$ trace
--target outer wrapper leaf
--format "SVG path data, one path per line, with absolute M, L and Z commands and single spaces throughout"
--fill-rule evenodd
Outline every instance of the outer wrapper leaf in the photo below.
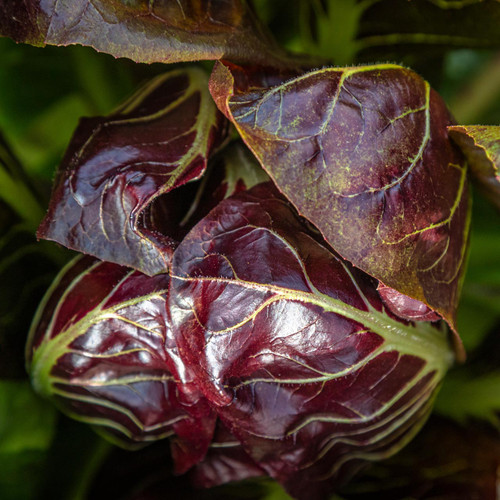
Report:
M 260 25 L 243 0 L 134 0 L 130 1 L 108 0 L 71 0 L 57 1 L 25 0 L 18 2 L 3 0 L 0 4 L 0 35 L 11 37 L 18 42 L 25 42 L 37 45 L 61 45 L 80 44 L 89 46 L 117 57 L 126 57 L 138 62 L 160 62 L 167 63 L 226 58 L 240 62 L 269 63 L 279 66 L 284 64 L 287 57 Z
M 413 71 L 394 65 L 366 66 L 340 69 L 330 68 L 314 71 L 279 84 L 265 86 L 264 79 L 268 77 L 257 69 L 245 70 L 234 65 L 217 63 L 211 78 L 211 92 L 219 107 L 235 124 L 242 137 L 279 188 L 302 215 L 315 225 L 333 248 L 356 266 L 399 292 L 424 303 L 437 312 L 453 327 L 468 239 L 469 199 L 464 158 L 448 138 L 446 127 L 452 123 L 442 99 Z
M 166 345 L 170 327 L 165 308 L 166 296 L 170 279 L 167 274 L 151 277 L 115 264 L 100 262 L 88 256 L 77 260 L 65 268 L 55 281 L 41 305 L 30 334 L 27 349 L 28 367 L 34 387 L 40 393 L 54 400 L 63 411 L 76 419 L 92 424 L 111 440 L 123 446 L 136 446 L 178 434 L 180 439 L 189 441 L 189 456 L 183 456 L 179 468 L 187 468 L 200 460 L 206 452 L 213 433 L 215 418 L 203 401 L 198 401 L 197 409 L 183 406 L 177 396 L 177 386 L 170 369 L 173 364 Z
M 344 262 L 303 225 L 286 200 L 268 182 L 224 201 L 189 233 L 176 250 L 172 265 L 172 286 L 169 303 L 173 331 L 183 364 L 192 368 L 196 383 L 253 460 L 297 498 L 325 498 L 326 493 L 348 478 L 367 460 L 376 460 L 394 454 L 418 430 L 429 410 L 434 392 L 452 357 L 445 333 L 427 323 L 414 326 L 396 318 L 384 309 L 373 279 Z
M 467 158 L 472 173 L 486 194 L 500 211 L 500 126 L 451 126 L 449 129 L 450 136 L 460 147 Z
M 84 119 L 78 128 L 58 172 L 48 212 L 38 231 L 38 237 L 54 240 L 72 249 L 112 262 L 132 267 L 150 275 L 166 271 L 176 241 L 170 236 L 161 232 L 151 223 L 147 209 L 158 196 L 170 192 L 203 174 L 211 151 L 220 144 L 226 133 L 224 118 L 216 109 L 206 88 L 206 78 L 199 69 L 172 71 L 154 79 L 112 114 L 106 117 Z M 174 195 L 170 202 L 170 217 L 175 220 L 175 206 L 181 202 Z

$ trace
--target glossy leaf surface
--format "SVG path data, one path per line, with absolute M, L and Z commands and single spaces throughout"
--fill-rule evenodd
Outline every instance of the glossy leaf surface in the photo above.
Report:
M 206 78 L 199 69 L 172 71 L 156 78 L 109 116 L 82 120 L 58 172 L 48 212 L 38 231 L 38 237 L 54 240 L 72 249 L 112 262 L 132 267 L 150 275 L 166 271 L 176 239 L 158 230 L 147 209 L 158 196 L 170 192 L 203 174 L 211 151 L 221 143 L 226 132 L 223 116 L 216 110 L 206 89 Z M 169 216 L 177 223 L 176 206 L 181 202 L 174 193 L 168 203 L 170 213 L 163 217 L 162 226 L 168 225 Z
M 483 188 L 486 194 L 500 210 L 500 126 L 451 126 L 449 130 L 450 135 L 456 143 L 460 146 L 468 160 L 471 172 L 475 177 Z
M 440 319 L 439 315 L 432 311 L 423 303 L 398 292 L 391 288 L 380 284 L 377 288 L 379 294 L 385 306 L 396 315 L 410 321 L 436 321 Z
M 206 418 L 193 418 L 177 397 L 177 387 L 170 370 L 172 363 L 166 344 L 169 327 L 165 306 L 169 278 L 167 274 L 150 277 L 125 267 L 85 257 L 72 262 L 57 278 L 42 303 L 32 328 L 27 349 L 28 367 L 34 387 L 38 392 L 52 399 L 70 416 L 93 425 L 114 442 L 126 446 L 142 444 L 168 437 L 176 433 L 190 444 L 191 462 L 198 462 L 204 455 L 212 437 L 215 420 L 208 408 L 198 408 L 198 417 L 204 414 Z
M 189 233 L 176 250 L 172 263 L 172 286 L 169 300 L 172 328 L 183 364 L 192 367 L 197 385 L 253 460 L 297 498 L 324 498 L 325 492 L 352 475 L 365 460 L 375 460 L 393 454 L 418 430 L 429 410 L 433 394 L 453 356 L 445 333 L 425 322 L 413 326 L 386 311 L 377 293 L 375 280 L 348 264 L 330 250 L 317 234 L 312 233 L 269 182 L 223 201 Z
M 159 62 L 168 63 L 199 60 L 227 58 L 240 62 L 273 63 L 280 66 L 281 60 L 286 57 L 260 25 L 243 0 L 135 0 L 129 1 L 111 0 L 72 0 L 56 1 L 26 0 L 14 3 L 4 0 L 0 4 L 0 35 L 9 36 L 18 42 L 25 42 L 37 45 L 61 45 L 80 44 L 89 46 L 117 57 L 126 57 L 138 62 Z
M 353 264 L 397 291 L 426 304 L 442 316 L 453 326 L 461 276 L 464 269 L 469 215 L 468 192 L 465 163 L 460 151 L 449 141 L 446 128 L 452 121 L 443 102 L 424 80 L 410 70 L 394 65 L 385 65 L 338 69 L 330 68 L 316 71 L 267 87 L 262 83 L 256 70 L 249 77 L 242 68 L 217 63 L 211 81 L 211 91 L 218 105 L 236 125 L 242 137 L 279 188 L 303 216 L 315 225 L 334 249 Z

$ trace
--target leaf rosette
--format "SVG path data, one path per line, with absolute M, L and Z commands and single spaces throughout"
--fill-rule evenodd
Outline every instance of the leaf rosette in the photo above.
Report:
M 216 61 L 209 81 L 203 69 L 178 67 L 153 79 L 110 114 L 81 120 L 56 175 L 48 210 L 37 235 L 85 254 L 63 268 L 40 305 L 29 335 L 26 358 L 33 387 L 68 415 L 89 424 L 113 443 L 132 450 L 168 437 L 176 474 L 189 471 L 192 482 L 204 488 L 268 474 L 299 500 L 321 500 L 340 488 L 369 463 L 391 457 L 410 441 L 426 421 L 443 378 L 454 359 L 465 359 L 456 326 L 456 313 L 468 252 L 470 212 L 468 169 L 498 207 L 500 188 L 500 127 L 456 125 L 443 100 L 417 72 L 394 64 L 359 65 L 365 61 L 402 61 L 436 82 L 441 78 L 457 116 L 461 115 L 453 89 L 463 77 L 451 79 L 441 63 L 451 67 L 463 56 L 442 52 L 447 47 L 498 47 L 500 6 L 497 0 L 306 1 L 285 13 L 286 1 L 206 0 L 0 0 L 0 35 L 38 46 L 80 44 L 128 61 L 117 65 L 121 76 L 142 77 L 144 71 L 130 64 Z M 482 431 L 465 434 L 490 449 L 483 460 L 467 446 L 453 455 L 462 428 L 447 434 L 437 420 L 420 442 L 427 453 L 441 432 L 446 445 L 434 458 L 408 449 L 408 470 L 388 461 L 372 468 L 374 476 L 395 479 L 385 490 L 367 478 L 353 494 L 409 495 L 439 491 L 489 495 L 495 487 L 498 443 Z M 26 145 L 26 158 L 39 155 L 28 143 L 51 135 L 74 101 L 80 109 L 105 108 L 115 87 L 103 64 L 78 49 L 75 59 L 77 93 L 56 85 L 46 107 L 42 90 L 23 102 L 23 108 L 45 110 L 34 120 L 10 120 L 18 149 Z M 43 216 L 33 191 L 0 137 L 0 207 L 5 228 L 21 220 L 33 229 Z M 441 394 L 443 402 L 465 389 L 476 396 L 454 409 L 455 416 L 486 416 L 496 423 L 497 405 L 490 400 L 496 377 L 481 377 L 481 387 L 459 375 Z M 19 231 L 16 226 L 0 243 L 5 276 L 17 274 L 11 263 L 31 254 L 31 244 L 13 257 Z M 13 302 L 4 300 L 8 327 L 24 306 L 25 284 L 18 280 L 24 293 Z M 157 491 L 148 462 L 148 476 L 131 495 L 138 498 Z M 260 17 L 291 50 L 310 48 L 316 54 L 294 55 L 277 45 Z M 466 467 L 445 477 L 457 456 Z M 42 161 L 28 170 L 41 173 Z M 492 90 L 482 86 L 480 101 Z
M 401 448 L 419 429 L 429 412 L 435 392 L 454 356 L 445 330 L 429 322 L 411 323 L 386 309 L 377 291 L 377 282 L 339 257 L 295 212 L 271 184 L 266 183 L 223 201 L 189 233 L 174 253 L 169 307 L 174 335 L 182 364 L 192 368 L 195 381 L 223 422 L 240 441 L 250 457 L 297 498 L 319 498 L 348 478 L 367 460 L 377 460 L 391 455 Z

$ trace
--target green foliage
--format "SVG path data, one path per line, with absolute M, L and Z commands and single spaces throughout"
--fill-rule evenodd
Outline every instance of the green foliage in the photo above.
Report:
M 13 381 L 1 380 L 0 385 L 0 494 L 3 499 L 12 500 L 36 498 L 43 478 L 43 469 L 46 458 L 53 439 L 56 421 L 56 412 L 52 405 L 35 395 L 27 381 Z

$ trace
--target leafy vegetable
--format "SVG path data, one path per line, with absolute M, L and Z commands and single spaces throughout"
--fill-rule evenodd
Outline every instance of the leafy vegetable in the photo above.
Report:
M 93 0 L 89 2 L 80 0 L 70 0 L 63 3 L 53 0 L 46 2 L 38 0 L 27 0 L 20 5 L 8 4 L 4 6 L 5 11 L 0 20 L 0 32 L 16 40 L 37 45 L 68 45 L 76 43 L 90 46 L 118 57 L 127 57 L 137 62 L 159 62 L 168 63 L 206 59 L 219 59 L 224 57 L 243 62 L 247 61 L 272 62 L 277 65 L 285 55 L 256 20 L 243 0 L 179 0 L 174 2 L 164 1 L 113 1 Z
M 498 340 L 500 283 L 497 227 L 500 60 L 497 53 L 500 9 L 495 0 L 298 0 L 291 4 L 285 0 L 26 0 L 16 3 L 0 0 L 0 35 L 37 46 L 85 45 L 81 47 L 36 49 L 0 39 L 0 128 L 0 203 L 0 435 L 0 497 L 10 500 L 77 499 L 251 498 L 257 500 L 368 498 L 489 497 L 495 496 L 500 408 L 496 389 L 499 379 Z M 32 387 L 67 415 L 58 415 L 29 389 L 22 354 L 27 331 L 26 366 Z M 68 265 L 69 253 L 35 234 L 80 253 Z M 59 273 L 35 312 L 35 305 L 59 268 Z M 50 199 L 47 182 L 60 161 Z M 481 197 L 480 186 L 494 204 Z
M 303 215 L 319 229 L 327 241 L 345 258 L 386 285 L 427 304 L 441 315 L 454 327 L 460 280 L 464 270 L 469 216 L 466 170 L 463 158 L 448 139 L 446 127 L 452 122 L 443 102 L 425 81 L 409 70 L 393 65 L 383 65 L 341 69 L 331 68 L 310 72 L 279 85 L 268 86 L 254 82 L 264 78 L 259 74 L 249 87 L 244 68 L 218 63 L 212 76 L 211 91 L 220 108 L 236 125 L 242 137 L 280 189 Z
M 225 130 L 223 120 L 208 96 L 204 74 L 199 70 L 192 69 L 173 72 L 157 77 L 108 117 L 88 119 L 81 122 L 58 173 L 49 211 L 38 231 L 38 236 L 57 241 L 72 249 L 81 251 L 109 261 L 129 266 L 151 275 L 167 270 L 175 240 L 169 235 L 161 233 L 148 216 L 147 208 L 155 198 L 201 176 L 206 168 L 208 154 L 223 141 Z M 175 198 L 169 210 L 175 214 Z
M 65 412 L 82 421 L 98 426 L 115 442 L 132 445 L 168 437 L 174 432 L 189 441 L 191 455 L 195 455 L 194 463 L 203 457 L 210 442 L 215 421 L 208 408 L 199 411 L 198 415 L 204 414 L 205 419 L 193 419 L 177 399 L 175 382 L 169 369 L 172 364 L 169 352 L 165 349 L 168 333 L 165 304 L 169 278 L 167 274 L 161 274 L 154 278 L 115 264 L 101 262 L 90 258 L 84 258 L 71 263 L 54 282 L 33 325 L 28 344 L 28 362 L 33 384 L 41 394 L 52 397 Z
M 285 200 L 267 183 L 222 202 L 186 236 L 175 252 L 172 267 L 172 287 L 169 304 L 174 335 L 184 364 L 193 369 L 198 386 L 253 459 L 298 498 L 321 498 L 331 486 L 352 473 L 352 461 L 358 469 L 360 459 L 379 459 L 397 451 L 418 428 L 428 412 L 433 392 L 452 359 L 445 333 L 427 323 L 410 326 L 385 312 L 371 279 L 343 262 L 303 227 Z

